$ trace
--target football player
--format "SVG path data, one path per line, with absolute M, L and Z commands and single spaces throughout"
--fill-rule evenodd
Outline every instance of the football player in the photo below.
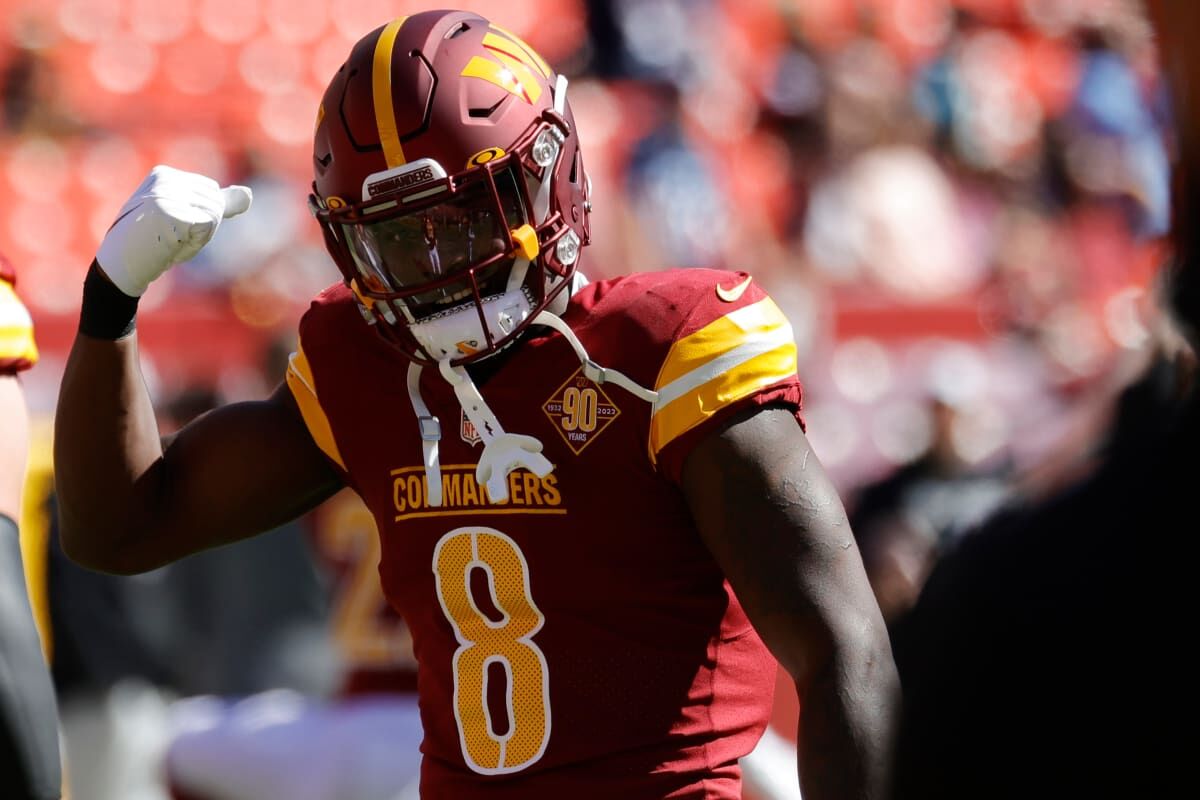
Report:
M 0 255 L 0 782 L 6 797 L 43 799 L 61 796 L 61 766 L 59 754 L 56 701 L 27 595 L 18 529 L 29 439 L 28 412 L 17 374 L 33 365 L 37 359 L 32 320 L 15 292 L 15 272 L 7 259 Z
M 71 556 L 95 568 L 126 573 L 147 570 L 193 551 L 255 534 L 306 511 L 345 485 L 359 493 L 380 527 L 382 590 L 412 628 L 424 731 L 421 795 L 428 798 L 732 798 L 740 796 L 740 763 L 767 725 L 778 659 L 793 677 L 800 699 L 799 774 L 808 799 L 883 796 L 898 689 L 887 635 L 837 494 L 804 436 L 793 334 L 783 314 L 749 274 L 699 269 L 638 274 L 590 285 L 578 267 L 591 234 L 589 184 L 564 78 L 512 33 L 472 13 L 432 11 L 393 20 L 362 37 L 330 83 L 317 114 L 310 205 L 343 280 L 319 295 L 303 318 L 286 380 L 270 399 L 220 408 L 185 428 L 163 450 L 138 366 L 135 318 L 138 296 L 170 265 L 189 258 L 250 201 L 248 190 L 158 166 L 135 191 L 102 242 L 85 283 L 80 328 L 63 378 L 55 439 L 63 542 Z M 453 225 L 439 230 L 442 275 L 423 268 L 422 221 L 466 215 L 486 230 L 466 259 L 467 242 Z
M 350 489 L 342 490 L 311 514 L 309 527 L 314 554 L 329 574 L 332 632 L 344 676 L 339 696 L 328 702 L 277 689 L 242 700 L 225 700 L 208 696 L 180 700 L 172 713 L 174 733 L 166 755 L 166 771 L 172 796 L 178 800 L 256 800 L 267 797 L 286 797 L 294 800 L 403 800 L 417 797 L 421 730 L 416 703 L 416 665 L 410 632 L 382 595 L 377 572 L 380 550 L 378 531 L 369 510 Z M 744 785 L 758 800 L 791 800 L 800 796 L 795 784 L 795 748 L 769 726 L 753 751 L 742 760 Z

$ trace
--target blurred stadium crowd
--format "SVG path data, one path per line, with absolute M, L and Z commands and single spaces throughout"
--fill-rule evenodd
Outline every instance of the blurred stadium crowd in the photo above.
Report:
M 845 495 L 885 616 L 896 620 L 912 602 L 931 565 L 961 532 L 1014 495 L 1039 497 L 1083 474 L 1103 447 L 1119 398 L 1166 346 L 1155 311 L 1155 281 L 1170 215 L 1168 114 L 1150 30 L 1137 2 L 1117 0 L 481 0 L 468 5 L 527 39 L 567 77 L 594 188 L 593 243 L 581 266 L 593 278 L 669 266 L 720 266 L 751 271 L 789 314 L 797 334 L 811 440 Z M 230 227 L 195 261 L 164 276 L 142 301 L 143 362 L 164 409 L 204 391 L 213 402 L 263 395 L 283 376 L 278 360 L 312 294 L 338 277 L 303 206 L 310 179 L 312 108 L 351 43 L 384 18 L 442 4 L 372 0 L 0 0 L 0 179 L 10 200 L 0 208 L 0 248 L 19 268 L 22 292 L 35 318 L 42 361 L 26 382 L 34 414 L 49 419 L 76 319 L 83 273 L 124 195 L 157 162 L 252 186 L 256 201 L 244 224 Z M 274 670 L 251 682 L 240 666 L 218 681 L 219 663 L 191 663 L 190 678 L 150 676 L 187 694 L 219 689 L 238 694 L 285 683 L 320 692 L 319 681 L 280 676 L 297 651 L 292 641 Z M 320 601 L 298 600 L 321 623 Z

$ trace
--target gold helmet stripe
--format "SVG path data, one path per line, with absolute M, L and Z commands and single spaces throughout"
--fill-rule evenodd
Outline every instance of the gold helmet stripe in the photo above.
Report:
M 376 42 L 372 73 L 373 98 L 377 125 L 387 165 L 391 169 L 405 164 L 406 160 L 400 140 L 393 102 L 392 85 L 392 60 L 395 41 L 400 29 L 408 17 L 403 16 L 395 19 L 386 26 Z

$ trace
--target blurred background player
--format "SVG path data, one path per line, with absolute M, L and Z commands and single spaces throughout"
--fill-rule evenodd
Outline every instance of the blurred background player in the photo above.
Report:
M 352 492 L 344 489 L 303 519 L 316 558 L 324 567 L 330 599 L 331 644 L 336 648 L 342 678 L 335 696 L 327 700 L 318 693 L 279 689 L 251 697 L 231 698 L 209 694 L 180 700 L 171 710 L 173 736 L 164 758 L 172 794 L 178 800 L 254 800 L 271 797 L 320 800 L 406 800 L 418 798 L 420 722 L 416 701 L 416 666 L 410 632 L 384 599 L 378 580 L 379 538 L 371 513 Z M 761 800 L 791 800 L 800 796 L 796 787 L 795 746 L 770 728 L 742 764 L 748 796 Z
M 29 421 L 18 373 L 32 366 L 38 358 L 31 318 L 15 292 L 16 275 L 11 263 L 0 253 L 0 783 L 5 797 L 35 800 L 60 797 L 62 783 L 55 698 L 26 588 L 21 539 L 18 531 L 29 446 Z
M 341 678 L 333 694 L 280 689 L 239 699 L 209 695 L 182 700 L 173 710 L 173 735 L 165 758 L 172 795 L 180 800 L 253 800 L 282 797 L 304 800 L 413 800 L 418 797 L 421 728 L 416 699 L 416 668 L 409 631 L 383 597 L 377 571 L 380 549 L 378 533 L 370 513 L 353 493 L 344 489 L 302 520 L 315 555 L 324 568 L 330 600 L 331 640 Z
M 93 572 L 65 558 L 58 540 L 49 437 L 38 436 L 32 480 L 27 481 L 26 534 L 35 555 L 33 581 L 43 588 L 52 673 L 59 702 L 68 785 L 68 795 L 85 800 L 166 800 L 165 758 L 190 780 L 174 780 L 169 788 L 186 797 L 372 797 L 381 773 L 401 786 L 415 780 L 420 730 L 416 712 L 410 640 L 378 591 L 378 544 L 370 518 L 349 493 L 341 493 L 305 519 L 240 543 L 200 553 L 141 576 L 125 577 Z M 219 389 L 196 380 L 158 402 L 164 437 L 221 403 Z M 370 758 L 379 723 L 365 729 L 364 718 L 391 719 L 388 741 L 412 740 L 408 762 L 389 747 L 386 759 Z M 279 374 L 293 345 L 289 336 L 268 340 L 260 366 L 264 377 Z M 332 694 L 352 700 L 342 710 L 316 713 Z M 318 748 L 300 765 L 291 763 L 300 741 Z M 347 710 L 384 691 L 389 695 L 371 711 Z M 314 733 L 306 738 L 293 733 L 298 725 L 312 726 Z M 351 770 L 344 760 L 356 753 Z M 314 555 L 325 556 L 316 570 Z
M 52 672 L 59 699 L 68 783 L 89 800 L 157 799 L 163 797 L 162 761 L 181 697 L 245 697 L 268 689 L 316 697 L 331 690 L 334 657 L 327 653 L 325 596 L 300 524 L 287 525 L 233 547 L 212 549 L 143 575 L 131 577 L 98 573 L 75 564 L 63 554 L 54 518 L 55 498 L 48 459 L 41 501 L 46 507 L 46 576 L 50 639 L 53 649 Z M 159 401 L 162 436 L 169 437 L 190 420 L 214 408 L 221 396 L 215 388 L 196 382 Z M 263 369 L 279 369 L 269 346 Z

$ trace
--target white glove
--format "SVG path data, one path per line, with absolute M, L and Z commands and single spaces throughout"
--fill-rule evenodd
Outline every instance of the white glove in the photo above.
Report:
M 152 282 L 173 265 L 193 258 L 214 235 L 222 220 L 245 212 L 251 206 L 252 194 L 248 187 L 235 185 L 223 188 L 209 177 L 160 165 L 155 167 L 123 206 L 97 251 L 96 259 L 107 277 L 124 293 L 132 297 L 141 296 Z

